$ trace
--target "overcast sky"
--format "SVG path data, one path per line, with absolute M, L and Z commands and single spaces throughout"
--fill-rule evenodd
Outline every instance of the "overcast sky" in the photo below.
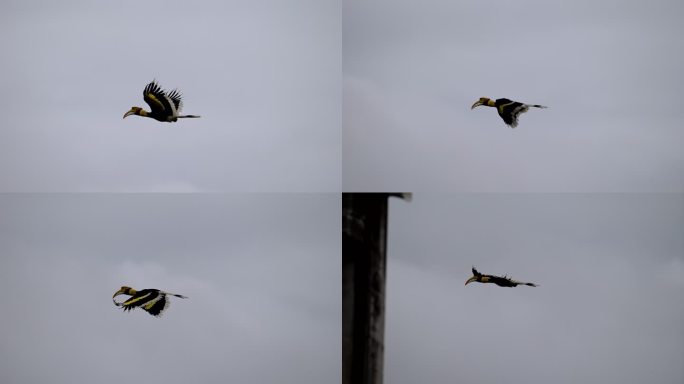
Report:
M 385 382 L 395 384 L 440 383 L 667 383 L 676 384 L 684 382 L 684 228 L 684 195 L 430 195 L 416 193 L 411 203 L 391 198 L 389 212 Z M 507 274 L 517 280 L 538 283 L 539 287 L 502 288 L 495 285 L 475 283 L 464 286 L 474 265 L 484 274 Z
M 60 2 L 8 0 L 0 6 L 0 288 L 5 294 L 0 315 L 0 382 L 120 382 L 133 377 L 151 383 L 326 383 L 341 377 L 340 191 L 415 191 L 413 203 L 391 199 L 385 381 L 392 384 L 523 381 L 530 383 L 679 383 L 684 382 L 684 195 L 684 110 L 680 99 L 684 56 L 684 3 L 678 0 L 520 1 L 515 2 L 308 0 L 99 2 L 72 0 Z M 186 113 L 203 117 L 168 123 L 123 114 L 135 105 L 146 108 L 141 91 L 154 78 L 166 90 L 181 89 Z M 162 289 L 191 297 L 175 300 L 162 320 L 140 311 L 125 314 L 108 300 L 121 285 Z M 550 106 L 523 114 L 517 129 L 509 129 L 492 108 L 469 109 L 479 97 L 502 98 Z M 484 273 L 505 274 L 542 286 L 507 289 L 477 284 L 463 286 L 474 264 Z M 509 195 L 505 192 L 675 192 L 669 195 Z M 242 192 L 247 194 L 129 195 L 118 192 Z M 504 192 L 500 195 L 446 195 L 452 192 Z M 107 192 L 113 194 L 54 194 L 50 192 Z
M 0 195 L 0 289 L 3 293 L 0 334 L 0 383 L 119 383 L 128 381 L 151 383 L 328 383 L 341 376 L 340 199 L 338 195 L 88 195 Z M 156 288 L 188 296 L 187 300 L 172 297 L 170 306 L 159 319 L 139 310 L 125 313 L 113 305 L 111 297 L 123 284 L 139 289 Z
M 346 191 L 569 192 L 684 192 L 684 129 L 684 111 L 681 107 L 682 69 L 684 65 L 684 2 L 677 0 L 635 1 L 601 0 L 555 1 L 448 1 L 344 0 L 343 5 L 343 186 Z M 522 115 L 517 129 L 507 127 L 492 107 L 469 108 L 479 97 L 504 98 L 550 107 L 544 110 L 534 109 Z
M 162 191 L 185 192 L 200 191 L 293 192 L 340 191 L 341 179 L 341 29 L 340 2 L 336 0 L 184 1 L 134 1 L 100 2 L 70 0 L 59 2 L 9 0 L 0 4 L 0 49 L 3 54 L 0 71 L 0 191 L 34 192 L 69 191 Z M 149 109 L 142 99 L 143 87 L 155 78 L 164 89 L 180 88 L 184 95 L 184 112 L 203 117 L 169 124 L 135 116 L 121 119 L 133 105 Z

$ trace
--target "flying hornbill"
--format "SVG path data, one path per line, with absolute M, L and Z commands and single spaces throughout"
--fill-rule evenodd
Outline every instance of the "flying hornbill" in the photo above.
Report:
M 166 296 L 170 295 L 185 299 L 186 297 L 181 295 L 165 292 L 155 289 L 146 289 L 138 291 L 126 286 L 123 286 L 114 294 L 113 299 L 115 305 L 123 307 L 124 311 L 129 311 L 136 307 L 140 307 L 149 313 L 154 316 L 160 316 L 165 309 L 169 306 L 169 301 Z M 123 294 L 128 295 L 132 297 L 122 303 L 117 303 L 114 299 L 117 296 Z
M 133 106 L 129 111 L 124 114 L 123 119 L 131 115 L 135 115 L 152 118 L 162 122 L 176 122 L 178 118 L 198 118 L 201 116 L 195 115 L 179 115 L 183 105 L 181 98 L 181 94 L 176 88 L 170 92 L 164 91 L 154 80 L 145 87 L 143 94 L 145 102 L 150 106 L 151 110 L 150 112 L 144 110 L 140 107 Z
M 499 99 L 495 101 L 488 98 L 482 97 L 471 106 L 471 110 L 478 106 L 482 105 L 492 107 L 496 107 L 499 114 L 506 124 L 513 128 L 517 127 L 518 123 L 518 116 L 524 112 L 528 111 L 529 107 L 544 108 L 547 106 L 526 104 L 509 100 L 505 98 Z
M 489 283 L 493 283 L 498 285 L 502 287 L 515 287 L 518 285 L 525 285 L 535 287 L 539 285 L 532 283 L 528 283 L 516 281 L 511 279 L 506 276 L 501 277 L 497 276 L 481 274 L 473 266 L 472 270 L 473 276 L 466 281 L 465 285 L 466 285 L 472 282 Z

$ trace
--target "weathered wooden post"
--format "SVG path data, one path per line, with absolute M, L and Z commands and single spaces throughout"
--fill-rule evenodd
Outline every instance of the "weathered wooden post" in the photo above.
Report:
M 386 259 L 386 238 L 388 197 L 397 196 L 410 200 L 410 194 L 396 193 L 344 193 L 342 208 L 343 249 L 342 296 L 343 312 L 342 316 L 343 328 L 342 358 L 343 384 L 382 384 L 383 374 Z

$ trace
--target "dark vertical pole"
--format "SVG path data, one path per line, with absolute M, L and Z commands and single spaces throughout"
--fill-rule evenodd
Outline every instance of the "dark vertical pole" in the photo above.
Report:
M 343 271 L 342 275 L 343 283 L 343 325 L 342 344 L 343 384 L 382 384 L 383 378 L 385 295 L 387 214 L 388 196 L 410 197 L 405 194 L 373 193 L 344 193 L 343 198 L 342 220 L 343 236 Z

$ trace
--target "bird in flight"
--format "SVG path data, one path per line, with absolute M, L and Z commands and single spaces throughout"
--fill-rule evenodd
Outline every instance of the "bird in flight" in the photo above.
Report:
M 169 305 L 169 300 L 166 295 L 175 296 L 181 298 L 186 299 L 186 296 L 161 291 L 157 289 L 145 289 L 138 291 L 132 288 L 125 286 L 123 286 L 114 294 L 113 299 L 115 305 L 123 307 L 124 311 L 129 311 L 137 307 L 139 307 L 146 311 L 153 316 L 160 316 Z M 114 299 L 117 296 L 122 294 L 132 296 L 122 303 L 117 303 Z
M 124 114 L 123 118 L 133 115 L 152 118 L 162 122 L 175 122 L 180 118 L 198 118 L 201 116 L 195 115 L 179 115 L 183 105 L 181 98 L 181 94 L 176 88 L 170 92 L 164 91 L 154 80 L 146 86 L 143 92 L 144 101 L 150 106 L 151 111 L 147 111 L 140 107 L 134 106 L 129 111 Z
M 519 285 L 525 285 L 535 287 L 539 286 L 533 283 L 516 281 L 511 279 L 506 276 L 501 277 L 497 276 L 483 274 L 479 273 L 473 266 L 472 270 L 473 276 L 468 279 L 465 284 L 466 285 L 472 282 L 487 283 L 493 283 L 499 286 L 504 287 L 515 287 Z
M 542 108 L 547 108 L 546 106 L 538 105 L 526 104 L 510 100 L 505 98 L 493 100 L 488 98 L 482 97 L 471 106 L 471 110 L 479 106 L 487 106 L 496 108 L 500 116 L 506 124 L 513 128 L 517 127 L 518 123 L 518 116 L 523 113 L 528 111 L 529 107 Z

